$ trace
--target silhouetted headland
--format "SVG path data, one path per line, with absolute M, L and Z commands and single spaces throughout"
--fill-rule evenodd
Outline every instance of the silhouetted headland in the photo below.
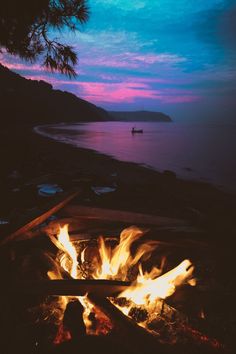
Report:
M 42 80 L 39 81 L 26 79 L 5 67 L 0 64 L 0 88 L 1 112 L 6 112 L 1 114 L 1 124 L 22 124 L 26 123 L 31 124 L 38 124 L 62 122 L 75 122 L 88 121 L 86 122 L 109 120 L 109 116 L 107 112 L 101 108 L 94 105 L 68 92 L 53 89 L 52 85 Z
M 166 114 L 159 112 L 142 111 L 124 112 L 108 112 L 101 108 L 68 92 L 53 89 L 52 85 L 44 81 L 27 79 L 17 74 L 0 64 L 0 87 L 1 111 L 7 113 L 8 119 L 2 116 L 2 124 L 21 123 L 37 124 L 63 122 L 72 122 L 115 121 L 143 121 L 172 122 L 171 118 Z

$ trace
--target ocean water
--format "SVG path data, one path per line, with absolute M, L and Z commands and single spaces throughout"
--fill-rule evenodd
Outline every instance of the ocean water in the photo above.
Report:
M 109 155 L 117 159 L 125 161 L 130 161 L 144 165 L 159 171 L 170 170 L 174 171 L 180 178 L 209 182 L 227 191 L 236 192 L 236 125 L 199 124 L 181 123 L 128 122 L 96 122 L 94 123 L 70 124 L 61 124 L 35 127 L 36 132 L 51 138 L 77 147 L 95 150 L 95 151 Z M 143 129 L 143 134 L 131 134 L 131 130 L 134 125 L 138 129 Z

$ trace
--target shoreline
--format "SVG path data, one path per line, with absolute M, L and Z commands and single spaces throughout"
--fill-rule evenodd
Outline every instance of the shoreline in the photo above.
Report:
M 63 138 L 63 136 L 60 140 L 60 135 L 63 131 L 66 133 L 70 132 L 70 135 L 76 134 L 78 136 L 82 136 L 87 132 L 82 130 L 77 130 L 59 129 L 59 137 L 56 133 L 56 138 L 55 136 L 55 132 L 57 133 L 57 126 L 59 125 L 61 127 L 71 125 L 68 123 L 62 122 L 58 124 L 47 124 L 39 125 L 33 127 L 33 131 L 39 135 L 53 141 L 65 144 L 77 149 L 81 149 L 89 151 L 96 154 L 105 156 L 111 159 L 121 162 L 131 163 L 150 170 L 159 174 L 165 174 L 166 171 L 175 175 L 177 179 L 181 180 L 184 182 L 190 182 L 204 184 L 211 186 L 219 191 L 236 197 L 236 190 L 234 185 L 223 184 L 216 181 L 211 180 L 211 176 L 205 177 L 193 173 L 192 175 L 181 174 L 180 170 L 176 171 L 170 167 L 160 169 L 154 165 L 149 164 L 151 163 L 140 162 L 122 159 L 119 158 L 114 155 L 91 148 L 87 147 L 80 146 Z M 79 125 L 88 124 L 88 122 L 81 122 L 73 123 L 70 124 L 75 125 L 73 124 Z M 187 167 L 182 167 L 183 171 L 184 170 L 194 171 L 194 169 Z M 50 128 L 53 127 L 53 134 L 51 133 Z M 105 122 L 109 124 L 109 121 Z
M 235 229 L 234 222 L 236 215 L 236 196 L 220 191 L 210 184 L 177 179 L 173 172 L 161 173 L 135 163 L 116 160 L 112 157 L 89 150 L 75 147 L 42 136 L 34 132 L 32 126 L 24 126 L 20 127 L 10 127 L 1 132 L 0 140 L 1 152 L 1 191 L 2 201 L 0 211 L 0 218 L 7 217 L 14 220 L 15 215 L 23 212 L 24 208 L 33 208 L 43 201 L 38 197 L 36 185 L 42 183 L 56 183 L 66 191 L 73 187 L 82 186 L 84 191 L 78 202 L 85 205 L 124 210 L 183 219 L 188 220 L 194 225 L 202 227 L 207 230 L 211 230 L 212 238 L 214 233 L 227 232 L 231 234 Z M 91 186 L 103 186 L 115 188 L 114 192 L 98 196 L 92 191 Z

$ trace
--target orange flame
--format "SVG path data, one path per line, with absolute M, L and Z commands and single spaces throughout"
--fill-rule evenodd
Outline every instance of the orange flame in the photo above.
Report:
M 150 310 L 159 306 L 162 301 L 173 294 L 178 286 L 182 284 L 187 283 L 193 286 L 196 282 L 193 276 L 193 272 L 194 268 L 191 262 L 187 259 L 183 261 L 176 267 L 162 275 L 162 268 L 153 267 L 150 272 L 143 272 L 142 263 L 143 259 L 147 260 L 156 248 L 159 243 L 150 241 L 137 247 L 135 253 L 132 249 L 134 242 L 140 239 L 143 234 L 141 230 L 136 227 L 131 227 L 122 231 L 118 244 L 113 248 L 105 242 L 104 238 L 100 237 L 98 243 L 100 262 L 96 259 L 96 270 L 92 276 L 95 279 L 105 279 L 128 280 L 128 272 L 133 266 L 138 265 L 139 273 L 136 279 L 129 288 L 118 296 L 123 297 L 137 305 L 144 305 L 146 309 Z M 75 279 L 79 279 L 78 264 L 78 256 L 82 265 L 85 261 L 85 252 L 83 251 L 78 255 L 76 249 L 70 239 L 68 232 L 68 224 L 60 229 L 57 240 L 52 241 L 64 252 L 60 260 L 61 266 Z M 84 318 L 85 323 L 89 328 L 89 315 L 93 308 L 86 297 L 79 297 L 80 302 L 85 307 Z M 126 314 L 128 314 L 130 307 L 118 307 Z M 55 274 L 49 274 L 51 278 L 55 278 Z
M 65 250 L 65 254 L 63 258 L 62 256 L 61 262 L 61 266 L 75 279 L 77 278 L 77 269 L 78 265 L 77 258 L 77 252 L 70 240 L 68 232 L 68 225 L 64 225 L 60 230 L 59 232 L 58 239 L 59 242 Z M 66 252 L 70 258 L 71 262 L 69 268 L 67 264 L 67 263 Z
M 133 302 L 138 305 L 144 305 L 148 306 L 153 304 L 159 299 L 164 299 L 172 295 L 175 291 L 176 287 L 191 279 L 193 270 L 193 266 L 189 260 L 184 260 L 175 268 L 161 276 L 155 277 L 159 270 L 155 268 L 149 273 L 143 274 L 141 265 L 139 271 L 140 273 L 136 280 L 129 289 L 125 290 L 120 296 L 125 297 Z
M 118 245 L 113 250 L 105 244 L 104 238 L 100 237 L 99 240 L 99 251 L 102 263 L 101 268 L 96 272 L 95 278 L 100 279 L 117 279 L 118 277 L 122 280 L 126 280 L 128 268 L 137 263 L 145 251 L 141 251 L 134 259 L 131 255 L 130 249 L 133 242 L 142 236 L 142 232 L 138 229 L 133 227 L 133 228 L 124 229 L 120 236 L 120 241 Z

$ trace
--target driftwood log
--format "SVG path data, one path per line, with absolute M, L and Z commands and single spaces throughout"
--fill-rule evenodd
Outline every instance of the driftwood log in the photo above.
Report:
M 117 210 L 106 209 L 100 208 L 93 208 L 85 206 L 77 205 L 67 205 L 64 209 L 64 215 L 75 217 L 81 219 L 85 218 L 85 219 L 109 220 L 120 222 L 123 222 L 129 224 L 139 224 L 157 226 L 186 226 L 190 223 L 185 220 L 163 217 L 164 216 L 150 215 Z
M 63 193 L 63 195 L 56 197 L 51 201 L 39 209 L 37 209 L 24 216 L 18 223 L 13 226 L 12 231 L 8 234 L 2 237 L 0 241 L 0 246 L 1 246 L 11 241 L 20 240 L 29 238 L 26 231 L 28 231 L 44 222 L 46 220 L 53 214 L 57 212 L 62 208 L 69 202 L 79 194 L 79 190 L 75 190 L 68 193 Z

